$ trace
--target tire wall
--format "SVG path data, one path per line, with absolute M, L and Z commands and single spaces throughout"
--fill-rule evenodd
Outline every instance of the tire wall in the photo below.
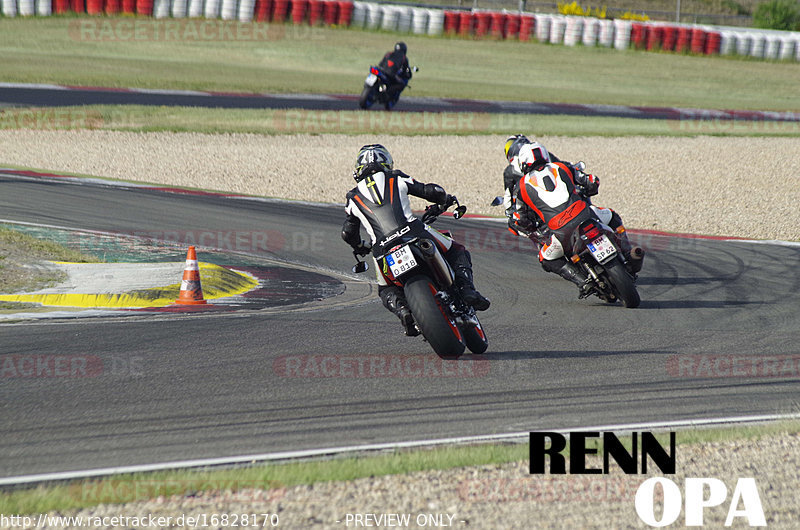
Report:
M 800 32 L 779 31 L 748 28 L 681 24 L 651 21 L 646 22 L 506 11 L 411 6 L 347 0 L 133 0 L 61 0 L 0 0 L 0 14 L 5 17 L 49 16 L 70 11 L 95 15 L 125 13 L 135 14 L 160 18 L 195 18 L 284 23 L 299 25 L 353 26 L 372 30 L 408 34 L 474 39 L 534 41 L 556 45 L 604 47 L 622 50 L 636 49 L 641 51 L 682 53 L 700 55 L 738 55 L 767 60 L 800 61 Z

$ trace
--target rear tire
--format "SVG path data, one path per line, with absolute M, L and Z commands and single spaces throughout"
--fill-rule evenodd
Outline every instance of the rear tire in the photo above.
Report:
M 616 258 L 604 267 L 607 273 L 613 289 L 618 298 L 621 300 L 626 308 L 635 308 L 639 306 L 641 301 L 632 276 L 627 271 L 625 266 L 619 258 Z
M 456 358 L 463 354 L 465 349 L 461 333 L 456 325 L 447 315 L 434 295 L 437 291 L 430 279 L 423 275 L 417 275 L 405 282 L 404 287 L 405 296 L 413 315 L 425 338 L 437 354 L 443 358 Z
M 474 354 L 484 354 L 488 347 L 488 339 L 480 323 L 478 327 L 473 326 L 469 326 L 462 328 L 462 332 L 466 346 Z
M 359 98 L 359 107 L 365 110 L 369 108 L 374 102 L 374 98 L 372 94 L 374 87 L 366 86 L 365 85 Z

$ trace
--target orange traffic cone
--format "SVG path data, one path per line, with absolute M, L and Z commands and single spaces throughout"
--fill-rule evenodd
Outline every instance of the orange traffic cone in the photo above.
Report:
M 179 298 L 174 302 L 178 304 L 206 304 L 207 302 L 203 297 L 195 246 L 189 246 L 187 254 L 186 263 L 181 284 Z

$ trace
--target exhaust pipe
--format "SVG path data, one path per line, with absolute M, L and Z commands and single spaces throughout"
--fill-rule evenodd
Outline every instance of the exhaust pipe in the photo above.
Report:
M 449 266 L 440 252 L 438 252 L 432 240 L 422 238 L 418 241 L 417 246 L 421 252 L 425 260 L 430 266 L 440 283 L 446 288 L 452 286 L 453 279 Z

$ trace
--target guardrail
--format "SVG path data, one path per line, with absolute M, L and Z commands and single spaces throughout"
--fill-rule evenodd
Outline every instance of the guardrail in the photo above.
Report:
M 566 45 L 601 46 L 621 50 L 632 49 L 713 55 L 736 55 L 773 60 L 800 61 L 800 32 L 764 30 L 749 28 L 656 22 L 638 22 L 626 20 L 507 11 L 430 7 L 419 4 L 392 4 L 343 0 L 0 0 L 1 13 L 7 17 L 58 14 L 70 11 L 93 15 L 122 13 L 167 18 L 197 18 L 318 25 L 347 26 L 409 34 L 483 39 L 534 40 L 546 43 Z

